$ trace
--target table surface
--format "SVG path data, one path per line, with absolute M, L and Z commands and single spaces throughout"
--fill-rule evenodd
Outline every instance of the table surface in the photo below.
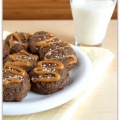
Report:
M 115 54 L 115 58 L 114 59 L 105 73 L 102 78 L 98 85 L 91 95 L 81 104 L 71 119 L 72 120 L 117 120 L 117 20 L 111 20 L 108 26 L 107 32 L 102 47 L 108 49 L 114 54 Z M 20 31 L 24 32 L 28 32 L 32 34 L 37 31 L 41 31 L 42 30 L 46 31 L 51 32 L 57 35 L 58 38 L 69 42 L 73 44 L 74 44 L 74 25 L 73 20 L 44 20 L 30 21 L 32 20 L 26 21 L 5 21 L 4 19 L 3 24 L 3 30 L 6 30 L 11 32 Z

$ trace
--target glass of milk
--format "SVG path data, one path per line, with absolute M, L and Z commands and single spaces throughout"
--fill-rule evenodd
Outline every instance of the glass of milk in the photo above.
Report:
M 116 3 L 117 0 L 70 0 L 71 8 L 74 22 L 75 28 L 75 43 L 76 45 L 91 46 L 101 46 L 106 34 L 107 27 L 113 13 Z

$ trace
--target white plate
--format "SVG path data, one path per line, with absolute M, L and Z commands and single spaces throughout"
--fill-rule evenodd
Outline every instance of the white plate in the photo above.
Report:
M 3 115 L 19 115 L 30 114 L 39 112 L 47 110 L 61 105 L 69 101 L 75 97 L 83 91 L 88 84 L 91 76 L 92 75 L 92 71 L 93 69 L 92 64 L 90 60 L 84 52 L 83 52 L 78 48 L 72 45 L 72 47 L 76 53 L 78 59 L 78 63 L 77 63 L 76 67 L 73 68 L 70 72 L 71 79 L 69 83 L 67 84 L 65 88 L 52 94 L 48 95 L 40 95 L 35 93 L 31 91 L 29 91 L 27 96 L 20 102 L 3 102 Z

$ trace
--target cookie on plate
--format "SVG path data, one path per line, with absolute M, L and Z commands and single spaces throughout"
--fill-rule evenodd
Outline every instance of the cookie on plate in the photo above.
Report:
M 11 62 L 7 62 L 3 68 L 3 81 L 2 79 L 3 83 L 3 100 L 4 102 L 11 101 L 22 101 L 23 98 L 27 96 L 27 94 L 31 87 L 30 80 L 29 76 L 26 71 L 19 67 L 15 66 L 14 65 L 13 61 L 11 64 Z
M 69 71 L 76 65 L 77 61 L 76 53 L 74 51 L 71 47 L 71 46 L 68 42 L 61 40 L 60 40 L 56 42 L 51 42 L 47 43 L 40 48 L 39 52 L 40 60 L 53 60 L 62 62 L 64 65 Z
M 16 62 L 14 64 L 15 66 L 19 66 L 27 72 L 28 72 L 33 69 L 33 68 L 37 66 L 37 62 L 39 61 L 39 57 L 40 56 L 31 54 L 24 50 L 21 50 L 20 52 L 8 55 L 8 58 L 5 58 L 3 61 L 3 66 L 4 66 L 6 62 Z
M 41 31 L 34 33 L 31 37 L 30 35 L 29 43 L 29 47 L 31 52 L 35 54 L 38 54 L 40 47 L 48 42 L 53 41 L 59 41 L 59 40 L 56 36 L 55 34 L 43 31 Z
M 29 50 L 28 45 L 28 40 L 30 36 L 30 34 L 28 33 L 18 32 L 14 32 L 16 33 L 13 33 L 7 36 L 5 40 L 5 41 L 8 45 L 10 48 L 10 53 L 16 53 L 23 49 L 24 50 L 28 51 Z
M 64 69 L 64 65 L 60 62 L 56 61 L 42 61 L 38 62 L 38 67 L 34 68 L 29 74 L 31 81 L 31 83 L 32 87 L 31 85 L 32 90 L 39 94 L 50 94 L 55 92 L 61 89 L 63 89 L 70 80 L 69 72 L 65 67 Z

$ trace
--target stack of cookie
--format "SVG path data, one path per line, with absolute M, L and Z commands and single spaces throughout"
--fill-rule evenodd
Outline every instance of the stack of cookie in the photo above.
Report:
M 21 101 L 27 94 L 30 89 L 39 94 L 50 94 L 64 88 L 66 84 L 70 81 L 70 78 L 69 71 L 76 65 L 77 61 L 76 55 L 70 44 L 68 42 L 58 39 L 57 36 L 52 33 L 41 31 L 37 32 L 32 35 L 28 33 L 16 32 L 11 34 L 6 37 L 5 41 L 3 41 L 3 101 Z

